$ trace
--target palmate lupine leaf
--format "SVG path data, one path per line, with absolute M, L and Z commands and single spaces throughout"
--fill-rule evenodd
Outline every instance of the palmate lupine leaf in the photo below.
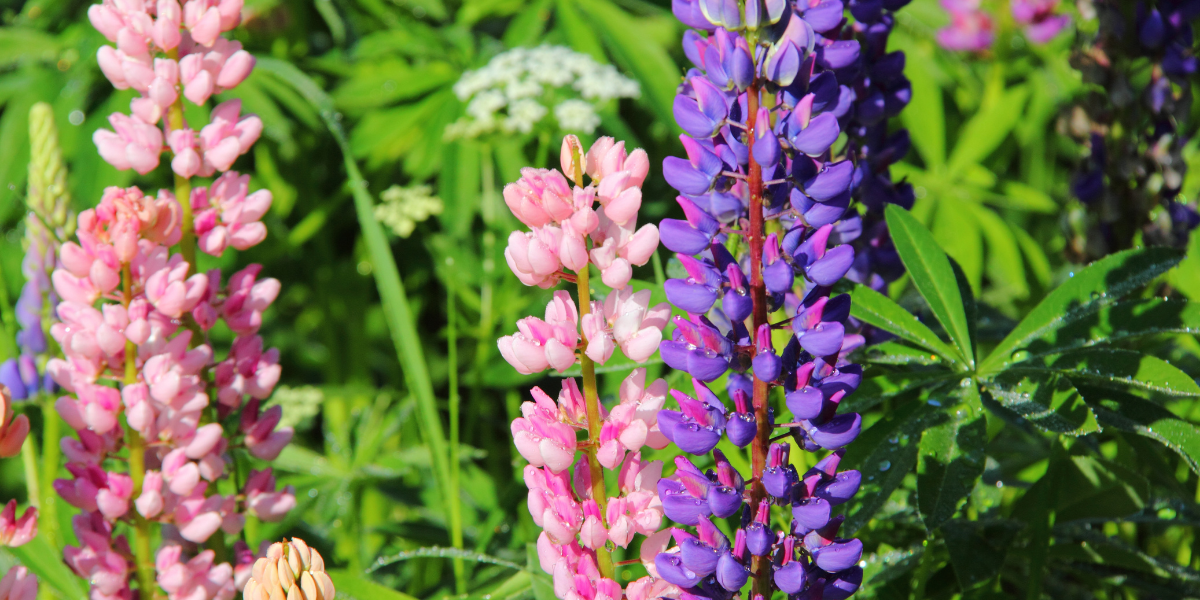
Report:
M 934 315 L 947 331 L 965 364 L 973 370 L 975 364 L 970 329 L 962 295 L 953 269 L 947 256 L 938 246 L 930 232 L 907 211 L 895 205 L 889 205 L 886 211 L 886 220 L 896 249 L 915 285 L 926 301 Z
M 1122 296 L 1147 283 L 1179 263 L 1183 255 L 1180 251 L 1168 248 L 1156 247 L 1124 251 L 1104 258 L 1077 272 L 1064 283 L 1048 294 L 980 364 L 980 372 L 988 375 L 1024 358 L 1013 354 L 1031 346 L 1033 342 L 1055 330 L 1076 322 L 1119 300 Z
M 460 559 L 474 562 L 497 565 L 520 571 L 526 571 L 528 567 L 507 560 L 482 553 L 446 547 L 432 546 L 402 552 L 388 556 L 379 557 L 366 572 L 370 573 L 397 562 L 419 558 L 439 558 Z
M 938 386 L 958 380 L 961 375 L 945 371 L 930 371 L 926 372 L 900 372 L 864 379 L 855 394 L 843 400 L 838 409 L 845 412 L 860 412 L 870 409 L 885 400 L 919 388 L 926 388 L 932 391 Z
M 934 531 L 956 514 L 959 505 L 970 493 L 979 477 L 983 472 L 985 460 L 984 451 L 987 435 L 985 419 L 980 413 L 969 409 L 958 409 L 951 415 L 949 420 L 924 431 L 918 447 L 917 482 L 918 508 L 927 530 Z
M 1028 369 L 1014 369 L 1005 372 L 996 377 L 989 389 L 994 399 L 1000 404 L 1042 429 L 1060 434 L 1076 436 L 1097 432 L 1100 428 L 1095 415 L 1068 378 L 1052 372 Z
M 1046 334 L 1028 347 L 1031 359 L 1145 336 L 1166 333 L 1200 334 L 1200 304 L 1180 299 L 1149 298 L 1125 300 L 1103 307 L 1090 317 L 1082 319 Z
M 889 341 L 868 345 L 861 349 L 862 355 L 867 362 L 878 365 L 917 365 L 928 366 L 945 364 L 942 357 L 927 350 L 902 341 Z
M 998 147 L 1009 134 L 1022 116 L 1025 101 L 1028 96 L 1028 88 L 1024 85 L 1017 85 L 1003 92 L 996 100 L 985 106 L 968 121 L 960 131 L 958 140 L 948 162 L 951 172 L 961 171 L 970 165 L 980 163 Z
M 1084 398 L 1095 410 L 1100 422 L 1104 425 L 1153 439 L 1178 454 L 1194 472 L 1200 473 L 1200 429 L 1160 405 L 1126 392 L 1089 386 L 1079 386 Z
M 913 343 L 933 351 L 951 363 L 958 363 L 962 361 L 960 354 L 953 348 L 944 342 L 927 326 L 919 321 L 916 316 L 887 297 L 866 286 L 856 285 L 851 294 L 851 315 L 866 323 L 883 329 Z
M 1157 395 L 1176 397 L 1200 397 L 1200 386 L 1186 373 L 1162 359 L 1134 351 L 1114 349 L 1087 349 L 1067 353 L 1050 362 L 1050 368 L 1057 370 L 1080 384 L 1086 383 L 1093 386 L 1135 391 Z

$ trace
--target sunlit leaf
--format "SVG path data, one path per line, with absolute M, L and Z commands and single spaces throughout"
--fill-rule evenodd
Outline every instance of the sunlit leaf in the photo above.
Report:
M 947 422 L 939 424 L 924 431 L 920 440 L 917 470 L 917 489 L 918 507 L 927 531 L 934 531 L 956 514 L 959 505 L 970 493 L 984 468 L 984 446 L 986 442 L 986 424 L 982 415 L 975 415 L 969 410 L 958 409 Z

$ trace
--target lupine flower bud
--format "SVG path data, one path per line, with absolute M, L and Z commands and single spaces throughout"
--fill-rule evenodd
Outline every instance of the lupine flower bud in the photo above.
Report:
M 8 571 L 0 580 L 0 600 L 35 600 L 38 594 L 38 579 L 23 566 L 16 566 Z
M 13 395 L 7 387 L 0 385 L 0 458 L 7 458 L 12 457 L 19 453 L 30 428 L 28 417 L 22 414 L 14 416 L 12 409 Z
M 269 547 L 266 556 L 257 560 L 252 568 L 251 576 L 242 593 L 245 600 L 332 600 L 335 596 L 335 589 L 332 581 L 325 571 L 323 559 L 317 551 L 308 547 L 304 541 L 294 537 L 290 542 L 276 542 Z

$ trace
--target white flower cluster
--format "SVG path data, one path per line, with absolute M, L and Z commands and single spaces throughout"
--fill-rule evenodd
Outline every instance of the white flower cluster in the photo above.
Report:
M 444 207 L 441 199 L 432 195 L 432 188 L 426 184 L 409 187 L 394 185 L 380 194 L 382 202 L 375 207 L 374 214 L 376 219 L 388 227 L 399 237 L 406 238 L 414 231 L 416 224 L 442 212 Z
M 453 89 L 458 98 L 467 104 L 466 115 L 446 128 L 447 138 L 473 138 L 492 133 L 530 133 L 539 122 L 552 112 L 561 132 L 593 133 L 601 122 L 596 110 L 597 106 L 616 98 L 637 98 L 641 93 L 637 82 L 620 74 L 614 66 L 597 63 L 592 57 L 561 46 L 544 45 L 534 48 L 516 48 L 497 55 L 484 68 L 464 73 Z
M 279 427 L 297 427 L 304 421 L 317 415 L 325 398 L 324 393 L 321 388 L 310 386 L 293 387 L 287 386 L 278 386 L 272 396 L 265 409 L 275 405 L 281 405 L 283 411 Z

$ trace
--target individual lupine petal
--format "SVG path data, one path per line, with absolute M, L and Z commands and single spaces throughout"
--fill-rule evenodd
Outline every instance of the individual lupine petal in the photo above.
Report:
M 713 24 L 729 30 L 737 30 L 742 27 L 741 10 L 736 0 L 698 0 L 699 8 L 705 19 Z
M 779 589 L 790 595 L 799 593 L 805 587 L 807 580 L 807 573 L 802 561 L 796 559 L 794 554 L 795 538 L 790 536 L 784 539 L 782 554 L 782 564 L 776 567 L 773 576 L 773 580 Z
M 37 535 L 37 526 L 38 510 L 33 507 L 28 507 L 19 519 L 16 515 L 17 504 L 15 500 L 10 500 L 0 514 L 0 547 L 18 547 L 27 543 Z M 0 598 L 4 597 L 3 590 L 0 590 Z
M 672 0 L 672 13 L 685 25 L 697 29 L 709 31 L 713 30 L 717 25 L 710 21 L 705 16 L 700 6 L 700 0 Z
M 102 158 L 118 170 L 132 169 L 143 175 L 148 173 L 158 166 L 163 140 L 161 131 L 153 125 L 147 124 L 119 113 L 115 113 L 108 118 L 115 131 L 99 129 L 94 133 L 93 140 Z
M 730 442 L 739 447 L 744 447 L 752 441 L 757 433 L 757 422 L 756 417 L 749 404 L 749 398 L 743 390 L 736 389 L 731 392 L 736 408 L 735 413 L 731 416 L 726 425 L 726 432 Z
M 768 554 L 776 539 L 775 532 L 769 527 L 769 517 L 770 505 L 762 501 L 752 522 L 746 526 L 746 548 L 753 556 L 764 556 Z
M 702 580 L 703 576 L 688 569 L 683 563 L 682 559 L 678 553 L 663 552 L 657 555 L 654 562 L 655 568 L 661 578 L 670 583 L 685 588 L 693 587 Z
M 663 163 L 663 175 L 670 185 L 684 194 L 699 195 L 709 192 L 716 179 L 724 169 L 724 162 L 710 147 L 682 134 L 680 138 L 689 158 L 667 157 Z
M 827 572 L 834 573 L 848 569 L 856 565 L 862 557 L 863 545 L 858 538 L 834 543 L 812 550 L 814 561 L 817 567 Z
M 16 359 L 9 359 L 0 364 L 0 385 L 6 386 L 10 397 L 18 400 L 27 398 L 29 395 L 20 374 L 18 365 Z
M 702 210 L 691 200 L 683 196 L 678 196 L 676 200 L 683 209 L 686 220 L 664 219 L 659 226 L 659 231 L 662 244 L 672 251 L 685 255 L 695 255 L 707 248 L 720 227 L 720 223 L 710 215 Z
M 763 471 L 762 482 L 768 493 L 777 498 L 790 498 L 792 488 L 798 479 L 793 465 L 788 464 L 789 456 L 789 445 L 780 443 L 771 445 L 768 453 L 767 466 Z
M 827 501 L 834 506 L 844 503 L 853 497 L 860 488 L 862 477 L 860 472 L 856 470 L 849 470 L 838 473 L 831 481 L 822 484 L 815 490 L 815 495 Z
M 0 580 L 0 598 L 7 600 L 35 600 L 38 594 L 38 581 L 35 575 L 31 574 L 25 566 L 16 566 L 9 569 Z
M 755 162 L 765 170 L 773 169 L 780 159 L 782 151 L 778 140 L 770 125 L 770 114 L 767 108 L 761 107 L 758 112 L 754 132 L 755 137 L 752 149 L 752 155 Z
M 857 413 L 849 413 L 836 416 L 828 422 L 808 429 L 807 434 L 818 446 L 828 449 L 839 449 L 849 444 L 857 437 L 861 430 L 861 416 Z
M 845 334 L 845 328 L 841 323 L 833 322 L 822 322 L 799 338 L 799 342 L 804 349 L 814 356 L 828 356 L 835 355 L 840 351 Z
M 861 585 L 863 578 L 863 568 L 856 566 L 854 567 L 837 573 L 831 578 L 827 578 L 823 591 L 822 600 L 845 600 L 855 593 Z
M 712 138 L 723 125 L 728 115 L 724 95 L 705 77 L 694 77 L 688 80 L 696 97 L 677 95 L 674 101 L 673 111 L 677 122 L 684 131 L 694 138 L 705 139 Z
M 855 167 L 851 161 L 844 160 L 834 163 L 826 164 L 818 173 L 803 182 L 804 192 L 818 202 L 827 201 L 835 198 L 849 188 Z
M 844 244 L 832 249 L 805 270 L 806 277 L 818 285 L 830 286 L 840 280 L 849 270 L 853 263 L 855 254 L 852 246 Z
M 782 257 L 778 237 L 773 233 L 768 236 L 764 246 L 763 261 L 763 277 L 764 285 L 770 293 L 783 293 L 791 290 L 794 280 L 794 275 L 791 267 Z
M 840 130 L 836 116 L 827 112 L 816 116 L 801 130 L 795 133 L 790 142 L 796 150 L 812 157 L 817 157 L 822 155 L 827 151 L 840 134 Z
M 831 513 L 831 504 L 823 498 L 805 498 L 793 503 L 792 514 L 798 524 L 808 530 L 818 529 L 825 526 L 829 521 Z
M 581 545 L 591 549 L 597 549 L 603 547 L 608 538 L 608 532 L 605 527 L 598 505 L 594 499 L 588 499 L 583 505 L 584 521 L 579 533 Z
M 769 324 L 764 323 L 758 328 L 756 338 L 757 353 L 753 359 L 752 364 L 755 375 L 760 381 L 771 382 L 778 379 L 782 368 L 782 362 L 779 357 L 774 351 L 771 342 L 771 329 Z
M 787 392 L 785 396 L 786 404 L 796 419 L 813 419 L 819 417 L 824 407 L 824 395 L 816 387 L 806 386 L 799 389 Z
M 746 530 L 738 529 L 735 535 L 735 541 L 733 547 L 722 553 L 719 559 L 715 572 L 717 582 L 728 591 L 738 591 L 744 586 L 750 575 L 750 571 L 744 559 L 746 551 Z

